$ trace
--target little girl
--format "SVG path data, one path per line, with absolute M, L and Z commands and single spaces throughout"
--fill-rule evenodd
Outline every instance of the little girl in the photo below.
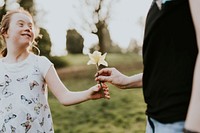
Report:
M 64 85 L 59 78 L 53 65 L 46 57 L 36 55 L 30 52 L 30 48 L 35 38 L 33 18 L 28 12 L 22 9 L 19 9 L 14 11 L 10 11 L 5 15 L 2 20 L 0 29 L 0 33 L 6 46 L 6 49 L 2 51 L 2 57 L 0 60 L 0 133 L 45 133 L 54 133 L 52 118 L 47 98 L 47 86 L 59 101 L 62 105 L 68 105 L 77 104 L 91 99 L 110 98 L 108 88 L 104 83 L 101 88 L 98 84 L 84 91 L 74 92 L 69 91 Z M 103 89 L 104 94 L 103 95 L 101 89 Z

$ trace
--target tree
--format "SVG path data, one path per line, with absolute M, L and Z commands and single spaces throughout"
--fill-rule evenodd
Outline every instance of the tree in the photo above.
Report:
M 73 29 L 74 30 L 68 30 L 67 33 L 67 40 L 66 47 L 68 52 L 73 54 L 82 53 L 84 45 L 83 44 L 84 39 L 83 38 L 77 31 Z
M 5 4 L 1 7 L 0 8 L 0 19 L 1 21 L 3 16 L 6 12 L 6 4 Z
M 100 14 L 103 4 L 103 0 L 100 0 L 98 5 L 94 12 L 93 11 L 94 18 L 96 14 L 98 18 L 98 22 L 96 23 L 95 23 L 97 30 L 95 33 L 93 30 L 93 33 L 97 35 L 99 39 L 99 51 L 103 53 L 107 52 L 106 51 L 106 49 L 108 49 L 110 47 L 111 43 L 110 35 L 108 30 L 106 20 L 108 19 L 109 15 L 109 10 L 107 10 L 107 12 L 104 18 L 105 19 L 99 19 L 101 18 Z
M 90 29 L 89 32 L 90 32 L 97 35 L 99 42 L 98 46 L 100 52 L 104 53 L 108 51 L 109 51 L 112 42 L 111 41 L 110 34 L 108 28 L 108 24 L 113 3 L 119 0 L 95 0 L 97 1 L 91 0 L 83 0 L 85 1 L 81 1 L 81 5 L 83 5 L 79 7 L 82 9 L 81 16 L 80 16 L 83 20 L 83 25 L 82 29 L 88 31 L 88 29 Z
M 34 4 L 34 0 L 18 0 L 19 5 L 24 8 L 24 9 L 28 11 L 34 16 L 36 15 L 35 5 Z
M 45 30 L 47 29 L 41 28 L 40 29 L 40 35 L 43 37 L 39 37 L 35 40 L 38 42 L 37 47 L 38 47 L 40 51 L 40 55 L 42 55 L 48 57 L 50 56 L 51 49 L 52 43 L 51 45 L 50 37 L 47 31 Z
M 141 54 L 142 50 L 142 47 L 137 40 L 133 39 L 132 39 L 129 44 L 128 49 L 127 47 L 127 52 L 131 52 L 132 53 L 133 52 L 137 54 Z
M 108 30 L 107 25 L 105 22 L 106 21 L 99 21 L 97 24 L 96 22 L 97 32 L 92 32 L 97 35 L 99 40 L 99 51 L 103 53 L 105 53 L 107 50 L 108 52 L 111 45 L 111 43 L 110 34 Z

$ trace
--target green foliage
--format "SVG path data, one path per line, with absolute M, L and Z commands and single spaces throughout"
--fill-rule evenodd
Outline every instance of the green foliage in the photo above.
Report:
M 66 61 L 65 57 L 59 56 L 50 56 L 48 57 L 51 62 L 53 63 L 55 68 L 60 68 L 69 66 L 69 64 L 67 60 Z
M 22 7 L 26 10 L 30 12 L 34 17 L 36 13 L 34 2 L 34 0 L 18 0 L 18 2 L 20 5 Z
M 37 43 L 38 41 L 37 47 L 38 47 L 40 51 L 40 55 L 46 56 L 49 57 L 50 56 L 51 48 L 51 44 L 52 46 L 50 39 L 50 37 L 47 31 L 45 30 L 47 29 L 41 28 L 40 29 L 40 34 L 43 36 L 41 38 L 37 38 Z
M 83 47 L 83 42 L 84 40 L 82 36 L 75 30 L 68 30 L 67 33 L 67 44 L 66 42 L 67 51 L 72 54 L 77 54 L 82 53 L 83 49 L 84 45 Z
M 3 16 L 6 12 L 6 5 L 4 3 L 4 6 L 0 7 L 0 19 L 1 21 Z
M 111 48 L 109 50 L 110 53 L 122 53 L 122 49 L 117 45 L 111 45 Z
M 49 103 L 51 107 L 52 114 L 54 122 L 55 133 L 144 133 L 145 131 L 146 120 L 145 111 L 146 106 L 144 102 L 142 93 L 142 89 L 121 90 L 112 85 L 109 84 L 111 99 L 109 100 L 102 99 L 100 100 L 89 101 L 79 104 L 65 107 L 65 106 L 60 105 L 53 95 L 49 92 Z M 57 70 L 63 82 L 69 90 L 73 91 L 77 91 L 84 90 L 96 84 L 94 80 L 94 75 L 96 71 L 95 66 L 91 65 L 87 66 L 86 64 L 90 57 L 79 54 L 81 55 L 67 55 L 67 61 L 70 62 L 70 66 L 66 68 L 59 69 Z M 109 64 L 110 67 L 114 66 L 126 75 L 130 75 L 141 72 L 143 67 L 142 68 L 141 56 L 134 54 L 112 54 L 108 53 L 106 60 Z

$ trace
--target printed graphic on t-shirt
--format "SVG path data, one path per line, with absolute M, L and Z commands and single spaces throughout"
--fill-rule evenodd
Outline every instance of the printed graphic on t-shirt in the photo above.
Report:
M 46 84 L 44 81 L 43 73 L 44 75 L 51 65 L 51 62 L 46 59 L 40 57 L 35 55 L 30 55 L 29 59 L 24 64 L 20 66 L 25 68 L 16 68 L 15 71 L 8 71 L 7 67 L 11 67 L 5 64 L 1 64 L 4 62 L 0 62 L 0 66 L 6 66 L 1 68 L 0 79 L 0 133 L 45 133 L 43 132 L 49 133 L 53 133 L 53 124 L 50 110 L 46 96 Z M 40 67 L 41 64 L 45 64 L 45 66 L 43 65 L 41 70 Z M 42 63 L 37 63 L 40 61 Z

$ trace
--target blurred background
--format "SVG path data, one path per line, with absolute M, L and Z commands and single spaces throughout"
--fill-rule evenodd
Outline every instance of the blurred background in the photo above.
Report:
M 142 44 L 145 21 L 146 14 L 151 4 L 151 0 L 58 0 L 0 0 L 0 20 L 6 11 L 22 7 L 27 10 L 33 15 L 36 26 L 39 28 L 38 33 L 41 35 L 35 40 L 38 42 L 37 46 L 40 50 L 40 54 L 49 58 L 54 64 L 61 79 L 68 89 L 75 91 L 84 90 L 96 84 L 94 80 L 94 74 L 97 72 L 95 66 L 88 66 L 86 65 L 89 59 L 87 53 L 97 50 L 103 53 L 108 52 L 106 59 L 110 67 L 115 67 L 123 73 L 127 75 L 132 75 L 143 71 L 142 59 Z M 142 93 L 142 89 L 121 90 L 109 84 L 111 96 L 111 100 L 104 100 L 104 99 L 86 102 L 76 105 L 65 107 L 61 105 L 49 91 L 49 103 L 51 107 L 55 130 L 55 133 L 144 133 L 145 131 L 146 120 L 145 111 L 146 106 L 143 99 Z M 0 50 L 5 46 L 0 41 Z

